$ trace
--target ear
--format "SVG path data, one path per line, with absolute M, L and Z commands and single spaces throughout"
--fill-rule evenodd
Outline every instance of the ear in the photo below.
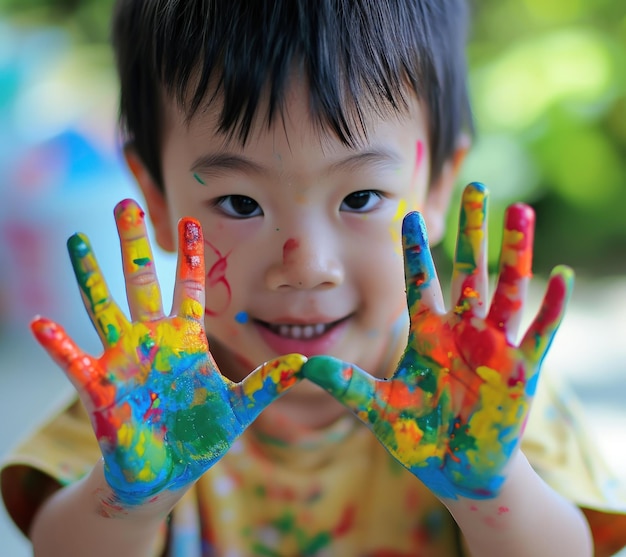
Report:
M 173 237 L 165 194 L 157 185 L 132 145 L 129 144 L 124 147 L 124 155 L 127 164 L 141 190 L 146 203 L 148 212 L 153 226 L 157 242 L 162 249 L 169 252 L 174 252 L 176 249 L 176 243 Z
M 451 156 L 446 160 L 438 177 L 430 186 L 425 204 L 424 212 L 430 245 L 434 245 L 440 242 L 445 232 L 447 214 L 451 198 L 459 171 L 471 144 L 470 136 L 464 133 L 458 138 L 456 147 Z

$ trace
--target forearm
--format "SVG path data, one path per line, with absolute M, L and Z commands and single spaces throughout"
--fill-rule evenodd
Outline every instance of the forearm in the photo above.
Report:
M 70 557 L 74 556 L 107 557 L 146 557 L 154 554 L 155 541 L 159 536 L 159 530 L 168 513 L 179 498 L 181 494 L 168 493 L 143 507 L 126 510 L 108 504 L 111 491 L 104 478 L 102 463 L 99 463 L 84 479 L 58 491 L 46 501 L 34 519 L 30 533 L 35 557 Z
M 591 537 L 587 522 L 580 510 L 555 492 L 535 473 L 523 454 L 519 452 L 511 464 L 510 475 L 497 498 L 481 501 L 460 498 L 455 501 L 448 500 L 444 501 L 460 528 L 474 557 L 499 557 L 503 555 L 510 557 L 591 557 L 593 553 Z

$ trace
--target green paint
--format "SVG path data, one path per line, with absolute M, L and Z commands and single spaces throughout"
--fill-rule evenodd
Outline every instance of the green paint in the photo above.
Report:
M 193 176 L 197 182 L 203 185 L 206 185 L 204 180 L 203 182 L 202 178 L 196 173 L 194 173 Z
M 143 267 L 150 264 L 152 260 L 148 257 L 144 257 L 142 258 L 138 258 L 133 260 L 133 263 L 138 266 Z
M 469 434 L 469 427 L 466 425 L 460 425 L 457 419 L 454 426 L 458 425 L 458 427 L 453 427 L 450 433 L 451 440 L 449 445 L 452 452 L 465 452 L 471 449 L 476 449 L 476 441 L 474 437 Z
M 120 331 L 112 324 L 106 324 L 104 328 L 102 327 L 103 323 L 100 321 L 101 325 L 100 329 L 106 330 L 106 339 L 108 346 L 112 346 L 117 343 L 120 337 Z

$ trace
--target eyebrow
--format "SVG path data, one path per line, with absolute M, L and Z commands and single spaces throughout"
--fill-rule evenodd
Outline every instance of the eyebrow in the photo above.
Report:
M 328 173 L 340 171 L 358 170 L 365 166 L 390 167 L 394 167 L 402 163 L 402 159 L 396 152 L 382 148 L 375 148 L 362 152 L 353 154 L 331 164 L 328 169 Z
M 205 175 L 213 175 L 224 172 L 238 172 L 251 175 L 269 175 L 270 169 L 247 158 L 233 153 L 210 153 L 199 158 L 192 164 L 190 171 L 194 174 Z M 382 148 L 377 148 L 349 155 L 342 159 L 331 163 L 324 172 L 328 174 L 341 171 L 359 170 L 367 166 L 394 167 L 402 162 L 401 157 L 395 152 Z
M 190 171 L 195 174 L 206 175 L 217 174 L 223 172 L 237 172 L 249 174 L 267 174 L 268 170 L 260 164 L 254 162 L 247 158 L 231 153 L 211 153 L 198 158 L 191 166 Z

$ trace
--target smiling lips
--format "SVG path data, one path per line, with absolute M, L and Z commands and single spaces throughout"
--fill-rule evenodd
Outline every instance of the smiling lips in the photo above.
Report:
M 276 323 L 269 323 L 256 320 L 255 324 L 259 333 L 269 347 L 279 355 L 295 352 L 308 356 L 327 353 L 336 342 L 348 323 L 349 316 L 332 322 L 324 323 L 298 324 Z

